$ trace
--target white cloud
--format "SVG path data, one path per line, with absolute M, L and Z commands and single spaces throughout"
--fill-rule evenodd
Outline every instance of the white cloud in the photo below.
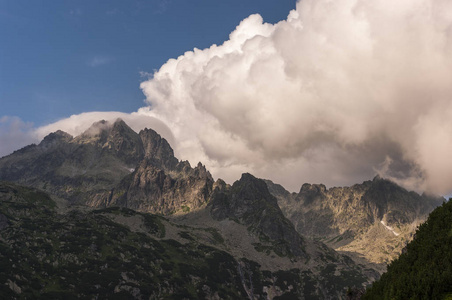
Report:
M 371 177 L 378 171 L 386 170 L 386 175 L 412 188 L 421 189 L 430 188 L 443 193 L 452 190 L 452 166 L 448 163 L 452 143 L 452 110 L 444 109 L 452 99 L 452 15 L 452 2 L 445 0 L 364 1 L 360 0 L 305 0 L 298 3 L 296 10 L 291 11 L 287 19 L 274 25 L 263 23 L 260 15 L 252 15 L 242 22 L 223 45 L 214 45 L 208 49 L 190 51 L 175 59 L 171 59 L 141 86 L 152 109 L 147 112 L 169 125 L 178 143 L 178 154 L 193 161 L 202 160 L 220 177 L 226 176 L 228 180 L 238 178 L 241 171 L 251 171 L 258 176 L 275 179 L 294 190 L 304 181 L 320 181 L 330 185 L 347 184 Z
M 112 57 L 104 56 L 96 56 L 92 58 L 86 63 L 91 67 L 97 67 L 111 63 L 113 60 L 113 58 Z
M 0 119 L 0 158 L 11 153 L 15 150 L 17 150 L 32 143 L 40 142 L 38 141 L 40 140 L 36 138 L 31 131 L 33 124 L 24 122 L 18 117 L 2 116 Z

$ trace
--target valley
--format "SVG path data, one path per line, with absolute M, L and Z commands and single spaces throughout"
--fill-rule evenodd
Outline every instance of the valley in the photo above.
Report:
M 201 162 L 193 168 L 188 161 L 179 161 L 168 142 L 152 129 L 145 129 L 136 134 L 124 121 L 119 119 L 114 122 L 98 121 L 76 138 L 60 130 L 47 136 L 37 145 L 28 146 L 0 159 L 0 262 L 3 267 L 0 292 L 3 298 L 56 297 L 74 298 L 83 297 L 146 299 L 164 298 L 184 299 L 345 299 L 348 288 L 362 289 L 378 279 L 390 261 L 398 257 L 417 229 L 432 210 L 443 203 L 443 198 L 416 194 L 380 177 L 349 187 L 327 188 L 320 184 L 303 184 L 298 193 L 290 193 L 281 186 L 246 173 L 231 185 L 220 179 L 215 180 Z

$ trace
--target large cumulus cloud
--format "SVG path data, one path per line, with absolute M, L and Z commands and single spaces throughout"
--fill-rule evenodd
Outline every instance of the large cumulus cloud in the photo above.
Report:
M 452 161 L 448 157 L 452 150 L 452 4 L 446 0 L 378 0 L 374 1 L 352 0 L 302 0 L 285 20 L 273 25 L 264 23 L 260 15 L 253 15 L 242 21 L 224 44 L 201 50 L 196 49 L 166 63 L 147 81 L 141 85 L 150 107 L 141 110 L 164 121 L 175 134 L 179 156 L 206 162 L 216 175 L 230 179 L 237 178 L 239 172 L 246 171 L 281 182 L 292 189 L 297 189 L 302 181 L 320 181 L 331 185 L 352 183 L 379 173 L 411 188 L 448 192 L 452 187 Z
M 320 182 L 330 185 L 346 185 L 366 180 L 377 174 L 391 179 L 410 189 L 427 190 L 446 194 L 452 191 L 452 50 L 452 2 L 448 0 L 302 0 L 288 15 L 287 19 L 276 24 L 266 24 L 259 15 L 252 15 L 242 21 L 223 44 L 187 52 L 176 59 L 171 59 L 140 86 L 147 98 L 147 106 L 132 114 L 114 113 L 85 113 L 31 131 L 35 139 L 57 129 L 62 129 L 76 135 L 97 120 L 121 117 L 136 130 L 151 126 L 169 139 L 178 157 L 192 163 L 203 162 L 214 175 L 232 182 L 243 172 L 250 172 L 260 177 L 271 179 L 294 191 L 304 182 Z M 16 126 L 16 132 L 24 132 Z M 0 138 L 6 135 L 0 131 Z

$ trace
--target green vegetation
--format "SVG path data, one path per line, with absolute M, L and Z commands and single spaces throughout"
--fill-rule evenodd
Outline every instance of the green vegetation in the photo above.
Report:
M 214 244 L 224 244 L 224 239 L 220 233 L 219 233 L 217 229 L 213 228 L 207 228 L 203 230 L 207 231 L 206 232 L 210 233 L 212 238 L 211 242 Z
M 144 220 L 144 225 L 148 228 L 151 233 L 159 237 L 160 238 L 164 238 L 166 234 L 165 225 L 164 227 L 163 222 L 164 218 L 160 216 L 148 214 L 140 214 L 143 216 Z
M 199 237 L 207 235 L 213 245 L 224 244 L 224 239 L 215 228 L 192 228 L 186 225 L 179 233 L 180 238 L 189 242 L 183 244 L 175 240 L 165 238 L 165 226 L 169 221 L 159 216 L 141 213 L 125 208 L 113 207 L 86 212 L 75 210 L 62 214 L 56 213 L 55 203 L 44 193 L 14 185 L 0 183 L 0 283 L 0 299 L 150 299 L 202 299 L 218 297 L 222 299 L 245 299 L 249 293 L 260 299 L 268 296 L 265 291 L 276 288 L 281 294 L 278 299 L 292 299 L 304 295 L 310 299 L 317 299 L 320 292 L 319 281 L 334 294 L 341 289 L 334 281 L 334 272 L 326 272 L 327 276 L 318 279 L 313 273 L 296 270 L 272 272 L 261 269 L 260 264 L 244 258 L 238 260 L 226 252 L 204 244 Z M 127 227 L 114 221 L 118 217 L 142 218 L 146 232 L 134 232 Z
M 426 222 L 420 226 L 416 233 L 414 240 L 407 245 L 406 250 L 399 258 L 391 263 L 388 267 L 388 271 L 376 282 L 367 291 L 362 299 L 451 299 L 452 291 L 452 238 L 451 234 L 452 226 L 452 201 L 448 201 L 433 211 Z
M 0 187 L 0 213 L 7 218 L 8 225 L 0 231 L 2 240 L 0 244 L 0 282 L 9 284 L 0 284 L 0 298 L 48 299 L 97 298 L 119 299 L 142 298 L 181 298 L 200 299 L 210 296 L 210 290 L 224 298 L 243 297 L 245 293 L 238 279 L 235 259 L 228 254 L 217 249 L 202 245 L 183 245 L 173 240 L 156 240 L 150 235 L 164 236 L 164 226 L 161 217 L 138 213 L 128 209 L 114 207 L 86 213 L 75 210 L 63 215 L 56 214 L 52 200 L 39 193 L 11 185 Z M 126 227 L 113 221 L 107 215 L 122 215 L 126 217 L 141 215 L 150 234 L 132 232 Z

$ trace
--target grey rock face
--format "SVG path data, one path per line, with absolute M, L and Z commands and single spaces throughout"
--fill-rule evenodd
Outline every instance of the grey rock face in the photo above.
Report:
M 143 129 L 139 134 L 143 144 L 145 157 L 147 160 L 152 162 L 155 166 L 168 171 L 174 169 L 178 163 L 178 160 L 174 156 L 174 151 L 166 140 L 162 138 L 159 134 L 154 131 L 150 129 Z
M 398 255 L 413 233 L 416 227 L 438 205 L 445 199 L 410 192 L 385 179 L 376 176 L 373 181 L 368 181 L 348 187 L 336 187 L 328 189 L 323 185 L 313 184 L 303 184 L 299 193 L 291 194 L 280 190 L 271 182 L 267 180 L 267 184 L 274 193 L 285 216 L 293 222 L 298 232 L 304 236 L 323 241 L 335 249 L 359 255 L 371 262 L 385 264 Z
M 90 204 L 98 207 L 107 206 L 122 206 L 137 210 L 142 211 L 167 215 L 180 211 L 185 212 L 198 208 L 207 203 L 212 189 L 213 179 L 209 172 L 206 171 L 205 167 L 199 164 L 196 168 L 186 167 L 186 163 L 177 163 L 176 170 L 181 164 L 185 167 L 178 171 L 168 172 L 155 166 L 152 160 L 144 159 L 133 173 L 128 176 L 106 196 L 99 202 Z
M 60 130 L 57 131 L 53 133 L 51 133 L 45 137 L 39 145 L 44 151 L 47 149 L 55 147 L 60 146 L 71 141 L 73 137 L 67 133 Z
M 278 206 L 276 198 L 270 194 L 264 181 L 256 178 L 250 174 L 243 174 L 240 180 L 235 182 L 230 188 L 224 185 L 219 187 L 214 191 L 210 205 L 211 213 L 215 219 L 220 220 L 227 218 L 235 220 L 247 226 L 264 240 L 268 239 L 278 246 L 282 254 L 287 255 L 293 255 L 299 257 L 307 257 L 303 240 L 295 230 L 293 226 L 284 216 Z

